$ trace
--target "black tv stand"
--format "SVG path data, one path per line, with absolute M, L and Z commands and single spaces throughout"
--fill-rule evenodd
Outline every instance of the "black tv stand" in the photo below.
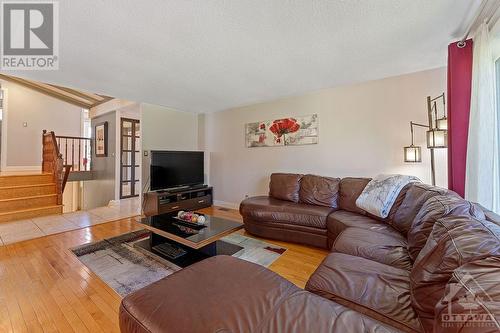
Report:
M 189 189 L 199 189 L 208 188 L 208 185 L 204 184 L 198 184 L 200 185 L 195 185 L 190 187 Z
M 206 185 L 200 185 L 186 188 L 179 188 L 155 192 L 148 192 L 144 194 L 144 214 L 147 216 L 160 215 L 158 214 L 170 213 L 182 210 L 194 210 L 209 207 L 213 204 L 213 188 Z
M 184 192 L 185 191 L 194 190 L 208 187 L 208 185 L 204 184 L 197 184 L 199 185 L 185 186 L 177 187 L 166 189 L 154 191 L 159 194 L 172 193 Z

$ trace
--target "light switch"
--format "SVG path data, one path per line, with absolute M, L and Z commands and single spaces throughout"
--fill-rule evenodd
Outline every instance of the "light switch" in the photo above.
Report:
M 23 122 L 23 127 L 28 127 L 28 123 L 27 122 Z
M 148 155 L 148 151 L 144 151 L 144 156 L 147 157 Z

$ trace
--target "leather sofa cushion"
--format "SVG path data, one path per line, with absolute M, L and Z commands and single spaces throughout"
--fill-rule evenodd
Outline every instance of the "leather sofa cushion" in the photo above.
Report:
M 490 257 L 490 258 L 474 261 L 466 264 L 455 270 L 450 281 L 445 290 L 445 294 L 436 307 L 436 319 L 434 325 L 434 332 L 439 333 L 473 333 L 478 332 L 491 333 L 500 331 L 500 291 L 499 277 L 500 275 L 500 258 Z M 456 318 L 452 315 L 467 315 L 464 317 L 458 317 L 460 320 L 450 321 Z M 468 316 L 471 313 L 477 317 Z
M 368 183 L 370 182 L 371 178 L 359 178 L 347 177 L 342 179 L 341 178 L 339 189 L 339 208 L 344 210 L 361 214 L 366 214 L 366 212 L 356 206 L 356 201 L 359 196 Z
M 246 217 L 245 216 L 244 221 L 245 226 L 249 224 L 257 225 L 261 227 L 274 228 L 274 231 L 277 232 L 284 229 L 293 231 L 302 232 L 303 234 L 320 235 L 326 235 L 326 230 L 321 228 L 312 227 L 295 224 L 283 223 L 284 222 L 262 221 L 263 220 L 255 221 L 250 218 Z M 267 236 L 261 236 L 264 237 L 273 238 L 272 233 Z
M 404 269 L 409 271 L 412 267 L 412 262 L 410 259 L 407 248 L 407 242 L 405 238 L 399 234 L 395 233 L 380 233 L 365 229 L 351 227 L 344 230 L 335 241 L 332 248 L 332 251 L 361 257 L 372 260 L 395 267 Z
M 450 192 L 455 193 L 445 189 L 421 183 L 413 183 L 408 189 L 403 201 L 394 214 L 391 220 L 391 225 L 405 235 L 407 234 L 411 227 L 412 222 L 421 209 L 425 202 L 430 198 L 437 195 L 444 195 Z
M 298 202 L 299 198 L 300 181 L 303 176 L 299 174 L 277 173 L 273 173 L 270 178 L 269 195 L 274 198 L 294 202 Z
M 300 184 L 299 201 L 302 203 L 323 206 L 334 208 L 338 208 L 338 197 L 340 178 L 323 177 L 314 175 L 306 175 L 302 177 Z
M 481 209 L 467 201 L 457 196 L 448 194 L 446 195 L 441 195 L 433 196 L 425 202 L 420 211 L 415 218 L 408 233 L 408 240 L 409 252 L 412 260 L 415 260 L 421 250 L 425 245 L 429 235 L 433 228 L 435 222 L 442 217 L 454 215 L 469 215 L 481 219 L 485 219 L 485 216 Z
M 500 255 L 500 227 L 485 220 L 478 220 L 468 216 L 450 216 L 439 219 L 435 224 L 432 231 L 424 247 L 417 258 L 411 271 L 412 303 L 428 330 L 432 330 L 429 323 L 434 317 L 434 309 L 440 299 L 444 296 L 447 283 L 456 269 L 469 262 Z
M 391 226 L 387 224 L 374 219 L 370 217 L 347 211 L 341 210 L 332 212 L 327 219 L 327 227 L 330 239 L 335 240 L 339 236 L 341 232 L 350 227 L 355 227 L 369 230 L 373 232 L 380 232 L 397 233 Z
M 360 332 L 380 332 L 395 333 L 397 330 L 356 312 L 300 289 L 283 278 L 261 266 L 228 256 L 216 256 L 190 266 L 127 296 L 122 301 L 119 312 L 119 325 L 122 333 L 171 333 L 232 332 L 328 332 L 332 331 L 346 332 L 350 329 Z
M 358 312 L 314 294 L 306 291 L 303 291 L 288 298 L 280 304 L 273 315 L 263 324 L 258 332 L 273 332 L 277 333 L 288 332 L 354 332 L 377 333 L 401 333 L 398 329 L 391 327 Z
M 295 203 L 288 201 L 279 200 L 271 197 L 263 196 L 258 196 L 245 199 L 240 205 L 240 211 L 243 217 L 248 217 L 255 221 L 264 221 L 305 226 L 309 227 L 326 229 L 326 222 L 327 216 L 334 210 L 328 207 Z
M 287 224 L 279 222 L 278 223 L 262 221 L 254 221 L 247 217 L 243 217 L 245 231 L 250 234 L 265 238 L 308 245 L 328 249 L 328 245 L 327 230 L 325 229 L 315 228 L 291 224 Z
M 340 253 L 330 253 L 307 282 L 305 289 L 364 314 L 402 330 L 412 332 L 421 332 L 421 326 L 417 315 L 411 305 L 410 292 L 409 271 L 393 267 L 363 258 Z
M 216 256 L 190 266 L 133 293 L 125 297 L 122 301 L 119 315 L 121 332 L 214 332 L 218 331 L 237 332 L 245 332 L 258 331 L 263 319 L 275 310 L 277 306 L 287 298 L 298 292 L 297 287 L 263 267 L 230 257 L 224 256 Z

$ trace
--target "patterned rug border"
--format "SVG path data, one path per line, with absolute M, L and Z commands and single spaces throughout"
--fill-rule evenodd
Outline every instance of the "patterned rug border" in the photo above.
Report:
M 143 229 L 142 230 L 129 232 L 116 236 L 98 241 L 85 244 L 71 248 L 69 249 L 78 257 L 103 249 L 110 245 L 115 245 L 123 243 L 127 243 L 135 241 L 146 237 L 150 235 L 150 231 Z
M 157 281 L 181 269 L 171 262 L 155 254 L 134 246 L 135 243 L 143 241 L 150 235 L 150 231 L 144 229 L 125 233 L 119 235 L 74 247 L 70 249 L 78 260 L 105 283 L 120 295 L 124 296 L 132 292 Z M 220 239 L 224 243 L 242 248 L 231 256 L 260 265 L 264 267 L 268 267 L 279 258 L 288 249 L 283 247 L 237 233 L 233 233 Z

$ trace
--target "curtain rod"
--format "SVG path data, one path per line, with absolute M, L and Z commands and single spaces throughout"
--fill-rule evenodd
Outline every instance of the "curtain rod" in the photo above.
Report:
M 473 19 L 470 23 L 463 38 L 458 42 L 457 41 L 457 45 L 460 49 L 466 46 L 466 41 L 472 29 L 475 25 L 477 21 L 482 14 L 488 2 L 488 0 L 483 0 L 480 6 L 480 9 L 476 11 L 476 13 Z

